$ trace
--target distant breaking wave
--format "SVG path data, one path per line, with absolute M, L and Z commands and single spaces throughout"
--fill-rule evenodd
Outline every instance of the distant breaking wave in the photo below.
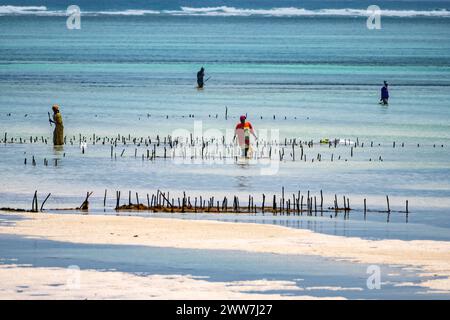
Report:
M 24 15 L 47 16 L 67 16 L 66 10 L 47 10 L 47 7 L 43 6 L 12 6 L 8 5 L 6 6 L 0 6 L 0 16 L 11 15 Z M 134 16 L 138 16 L 160 14 L 160 11 L 152 10 L 138 10 L 132 9 L 120 11 L 83 11 L 81 7 L 81 14 L 89 16 L 113 15 Z
M 2 5 L 4 6 L 0 6 L 0 15 L 20 15 L 27 14 L 32 15 L 42 13 L 46 13 L 46 11 L 49 15 L 50 13 L 45 6 L 20 6 Z
M 289 17 L 314 16 L 337 16 L 366 17 L 369 15 L 366 9 L 326 9 L 310 10 L 302 8 L 289 7 L 283 8 L 261 9 L 246 9 L 223 6 L 218 7 L 206 7 L 202 8 L 182 7 L 178 10 L 164 10 L 160 11 L 154 10 L 148 10 L 132 9 L 120 11 L 84 11 L 81 7 L 81 14 L 88 16 L 109 16 L 107 15 L 123 16 L 167 15 L 180 16 L 210 16 L 229 17 L 238 16 Z M 26 15 L 47 16 L 66 16 L 66 10 L 49 10 L 44 6 L 20 6 L 4 5 L 0 7 L 0 16 Z M 381 10 L 381 15 L 388 17 L 450 17 L 450 11 L 443 9 L 437 9 L 428 11 L 406 10 Z
M 285 8 L 259 9 L 244 9 L 222 6 L 220 7 L 213 7 L 199 8 L 183 7 L 178 11 L 165 11 L 171 14 L 176 15 L 219 16 L 264 16 L 285 17 L 308 16 L 362 16 L 366 17 L 369 15 L 366 9 L 353 9 L 349 8 L 345 9 L 329 9 L 309 10 L 302 8 L 289 7 Z M 381 15 L 395 17 L 411 17 L 418 16 L 441 17 L 450 17 L 450 11 L 443 9 L 441 10 L 424 11 L 406 10 L 381 10 Z

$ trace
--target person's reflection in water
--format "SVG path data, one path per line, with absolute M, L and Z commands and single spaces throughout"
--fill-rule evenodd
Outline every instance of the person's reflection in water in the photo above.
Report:
M 59 167 L 62 159 L 64 156 L 64 149 L 63 145 L 54 145 L 53 148 L 53 165 Z
M 251 182 L 249 179 L 249 176 L 236 176 L 235 178 L 237 183 L 236 188 L 239 190 L 248 190 L 250 186 Z
M 53 152 L 54 150 L 53 154 L 56 156 L 61 156 L 63 154 L 64 150 L 64 146 L 62 145 L 54 145 L 53 148 Z

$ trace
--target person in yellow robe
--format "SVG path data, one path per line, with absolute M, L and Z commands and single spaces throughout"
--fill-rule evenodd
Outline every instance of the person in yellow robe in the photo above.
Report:
M 53 134 L 53 144 L 56 146 L 63 145 L 64 143 L 64 128 L 62 118 L 62 116 L 59 110 L 59 106 L 55 104 L 55 105 L 52 106 L 53 114 L 53 120 L 49 119 L 50 122 L 55 124 L 55 128 Z

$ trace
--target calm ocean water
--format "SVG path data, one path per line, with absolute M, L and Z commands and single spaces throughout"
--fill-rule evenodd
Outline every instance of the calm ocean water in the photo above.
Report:
M 168 134 L 179 128 L 193 129 L 191 114 L 203 122 L 203 128 L 231 129 L 240 114 L 246 113 L 257 129 L 278 129 L 281 137 L 302 139 L 343 138 L 379 143 L 379 147 L 358 153 L 348 162 L 296 163 L 285 161 L 276 176 L 260 176 L 259 166 L 214 165 L 178 165 L 168 161 L 149 163 L 134 159 L 133 148 L 129 148 L 121 161 L 109 162 L 109 147 L 88 146 L 87 156 L 81 156 L 78 146 L 65 146 L 66 158 L 46 145 L 0 145 L 0 167 L 1 171 L 0 206 L 28 207 L 34 190 L 53 194 L 48 206 L 77 204 L 87 190 L 94 190 L 97 197 L 101 198 L 105 188 L 146 192 L 158 189 L 218 194 L 279 193 L 282 185 L 290 192 L 324 190 L 330 206 L 335 193 L 350 196 L 355 205 L 361 205 L 363 198 L 371 199 L 373 206 L 383 207 L 385 194 L 392 196 L 394 208 L 402 209 L 407 198 L 416 214 L 411 214 L 409 222 L 441 229 L 428 232 L 420 231 L 421 238 L 448 238 L 450 197 L 450 1 L 416 1 L 344 1 L 253 1 L 190 1 L 115 1 L 111 4 L 84 0 L 73 3 L 57 1 L 1 1 L 0 7 L 0 134 L 7 132 L 10 137 L 51 136 L 46 114 L 53 102 L 61 105 L 67 135 L 115 135 L 152 136 Z M 366 7 L 377 3 L 385 13 L 381 18 L 382 27 L 379 31 L 366 29 Z M 82 9 L 81 30 L 67 30 L 65 11 L 68 4 L 77 4 Z M 44 158 L 60 158 L 59 167 L 23 166 L 23 158 L 33 155 L 40 161 Z M 378 106 L 379 90 L 384 79 L 391 83 L 390 107 Z M 209 79 L 206 89 L 200 92 L 195 89 L 195 72 L 204 65 Z M 336 154 L 349 159 L 349 148 L 341 148 Z M 405 148 L 392 148 L 392 141 L 405 144 Z M 231 118 L 226 121 L 223 116 L 227 105 Z M 403 223 L 404 215 L 400 215 L 391 222 Z M 384 162 L 367 161 L 381 156 Z M 357 235 L 371 234 L 370 227 Z M 320 151 L 328 155 L 327 146 Z M 374 220 L 385 221 L 385 216 Z

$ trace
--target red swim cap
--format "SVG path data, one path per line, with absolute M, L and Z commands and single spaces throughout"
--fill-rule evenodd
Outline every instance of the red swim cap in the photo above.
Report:
M 240 121 L 245 121 L 246 120 L 246 116 L 245 115 L 241 115 L 240 117 Z

